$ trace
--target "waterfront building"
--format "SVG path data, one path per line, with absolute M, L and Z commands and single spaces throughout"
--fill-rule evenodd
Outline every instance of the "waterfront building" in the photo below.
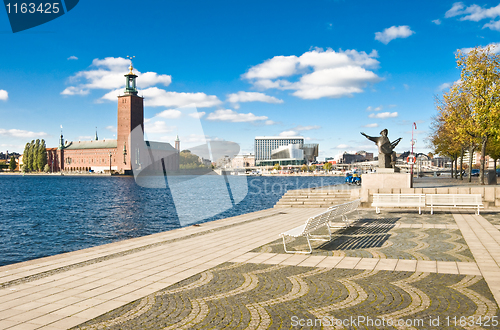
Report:
M 271 152 L 276 149 L 282 146 L 287 146 L 291 144 L 297 144 L 304 145 L 304 138 L 299 136 L 295 137 L 273 137 L 259 136 L 255 138 L 255 157 L 256 165 L 261 165 L 260 163 L 263 161 L 267 161 L 271 160 Z
M 231 161 L 231 167 L 235 169 L 238 168 L 243 168 L 254 167 L 255 165 L 255 155 L 249 154 L 239 154 L 241 155 L 236 155 Z
M 96 132 L 95 140 L 89 141 L 65 141 L 61 131 L 59 146 L 55 148 L 47 148 L 47 156 L 49 168 L 54 172 L 61 171 L 76 171 L 117 172 L 123 174 L 132 174 L 132 168 L 141 169 L 142 164 L 148 165 L 148 169 L 162 171 L 164 163 L 165 170 L 179 170 L 179 160 L 180 142 L 177 136 L 175 143 L 175 148 L 168 143 L 148 141 L 143 141 L 144 121 L 144 99 L 138 95 L 136 84 L 137 75 L 133 74 L 133 67 L 131 62 L 129 72 L 125 76 L 125 90 L 123 95 L 118 96 L 117 131 L 117 139 L 107 140 L 99 140 Z M 132 131 L 137 132 L 136 127 L 140 132 L 141 139 L 132 143 L 131 136 Z M 152 160 L 163 159 L 163 163 L 159 161 L 154 162 Z

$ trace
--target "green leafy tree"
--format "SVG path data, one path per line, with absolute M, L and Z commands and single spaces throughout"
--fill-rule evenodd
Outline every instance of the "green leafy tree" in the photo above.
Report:
M 276 170 L 279 170 L 277 171 L 281 170 L 281 165 L 280 167 L 279 163 L 276 163 L 273 168 Z
M 22 173 L 28 172 L 27 171 L 27 166 L 23 164 L 20 169 Z
M 47 163 L 47 155 L 45 141 L 42 139 L 37 151 L 37 169 L 40 171 L 44 170 L 44 168 Z
M 489 45 L 488 47 L 477 47 L 473 49 L 466 54 L 458 51 L 457 56 L 457 64 L 461 71 L 461 83 L 459 87 L 471 110 L 470 125 L 465 125 L 466 129 L 470 129 L 469 134 L 474 137 L 480 140 L 481 155 L 480 166 L 480 183 L 484 185 L 484 166 L 487 144 L 489 139 L 500 134 L 500 127 L 498 123 L 500 120 L 500 86 L 498 82 L 500 81 L 500 55 L 494 53 Z
M 26 164 L 26 168 L 27 172 L 29 172 L 35 168 L 32 167 L 33 163 L 33 150 L 35 145 L 35 141 L 33 140 L 29 143 L 28 147 L 27 156 L 25 160 L 24 161 L 25 166 Z
M 332 164 L 330 162 L 326 162 L 323 166 L 323 169 L 328 172 L 331 171 L 332 167 Z
M 49 173 L 50 172 L 50 168 L 48 164 L 45 164 L 43 170 L 45 173 Z
M 24 171 L 22 172 L 26 172 L 28 169 L 27 165 L 29 157 L 29 152 L 30 144 L 28 143 L 26 143 L 23 154 L 23 163 Z
M 316 165 L 314 164 L 309 167 L 309 168 L 311 172 L 314 172 L 316 169 Z
M 31 167 L 33 171 L 37 171 L 39 170 L 38 165 L 38 157 L 40 146 L 40 141 L 41 140 L 37 139 L 31 151 L 32 155 L 31 163 Z
M 308 167 L 305 163 L 303 166 L 302 164 L 301 171 L 304 172 L 308 171 Z
M 9 167 L 10 171 L 12 172 L 16 169 L 17 165 L 17 164 L 16 160 L 14 156 L 11 156 Z

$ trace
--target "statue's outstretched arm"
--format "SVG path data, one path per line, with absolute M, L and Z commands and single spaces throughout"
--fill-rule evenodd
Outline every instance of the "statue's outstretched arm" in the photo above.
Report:
M 372 137 L 367 135 L 363 132 L 360 133 L 368 139 L 376 143 L 377 143 L 378 139 L 377 137 Z
M 394 149 L 400 141 L 402 138 L 397 138 L 399 139 L 394 140 L 391 144 L 392 149 Z

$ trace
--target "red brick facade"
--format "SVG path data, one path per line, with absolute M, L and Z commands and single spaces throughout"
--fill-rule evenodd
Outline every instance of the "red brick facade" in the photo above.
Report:
M 47 152 L 49 168 L 53 172 L 63 171 L 68 172 L 87 172 L 91 170 L 98 172 L 103 172 L 116 171 L 123 174 L 132 174 L 132 159 L 136 162 L 135 167 L 140 169 L 140 164 L 151 164 L 149 157 L 153 157 L 157 160 L 163 158 L 167 170 L 179 170 L 178 152 L 169 152 L 174 149 L 170 144 L 157 142 L 147 143 L 147 147 L 141 152 L 136 147 L 143 144 L 144 118 L 144 99 L 138 96 L 135 87 L 135 76 L 132 72 L 132 66 L 131 71 L 127 76 L 126 94 L 118 97 L 117 130 L 117 140 L 104 140 L 69 142 L 64 142 L 62 135 L 59 148 L 47 148 Z M 132 131 L 140 125 L 140 141 L 135 141 L 136 146 L 131 146 L 130 136 Z M 161 161 L 151 166 L 161 168 Z M 131 157 L 132 153 L 136 154 L 140 157 Z M 133 84 L 131 88 L 130 81 Z M 133 148 L 138 150 L 131 150 Z

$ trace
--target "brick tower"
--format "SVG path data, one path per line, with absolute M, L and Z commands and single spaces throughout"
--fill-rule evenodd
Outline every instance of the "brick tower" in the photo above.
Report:
M 144 111 L 143 98 L 138 96 L 138 92 L 136 86 L 136 80 L 137 76 L 133 73 L 132 61 L 129 68 L 129 73 L 125 75 L 126 79 L 126 86 L 124 95 L 118 97 L 117 139 L 117 168 L 120 173 L 128 174 L 132 174 L 130 134 L 134 128 L 140 125 L 143 133 L 144 129 Z

